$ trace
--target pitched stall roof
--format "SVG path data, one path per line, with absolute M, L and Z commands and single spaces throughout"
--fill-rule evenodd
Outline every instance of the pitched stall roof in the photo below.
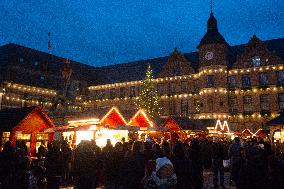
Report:
M 130 120 L 128 124 L 132 126 L 138 126 L 144 128 L 150 127 L 154 127 L 155 126 L 153 122 L 151 120 L 143 110 L 139 110 Z
M 108 112 L 100 121 L 101 125 L 105 126 L 109 126 L 113 128 L 114 128 L 120 125 L 127 125 L 127 123 L 125 119 L 120 112 L 116 107 L 112 107 Z
M 14 128 L 18 125 L 24 120 L 28 118 L 33 112 L 37 111 L 41 114 L 40 115 L 44 120 L 50 127 L 54 127 L 54 125 L 47 115 L 43 112 L 41 107 L 39 106 L 33 106 L 31 107 L 14 108 L 8 109 L 2 109 L 0 112 L 0 130 L 10 130 Z

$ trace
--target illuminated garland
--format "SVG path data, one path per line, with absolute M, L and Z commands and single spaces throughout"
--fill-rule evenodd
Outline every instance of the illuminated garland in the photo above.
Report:
M 170 77 L 160 78 L 153 79 L 153 82 L 156 83 L 171 81 L 186 80 L 191 78 L 195 78 L 196 79 L 204 75 L 211 74 L 226 73 L 224 74 L 232 75 L 241 73 L 260 72 L 271 70 L 277 71 L 282 70 L 284 69 L 284 67 L 281 63 L 277 65 L 263 66 L 257 68 L 253 68 L 235 69 L 227 71 L 224 66 L 219 68 L 209 68 L 207 67 L 202 70 L 202 68 L 199 73 L 188 75 Z M 144 82 L 142 81 L 129 81 L 131 82 L 126 82 L 110 84 L 91 86 L 87 89 L 91 90 L 94 90 L 116 88 L 129 86 L 136 85 L 140 85 Z

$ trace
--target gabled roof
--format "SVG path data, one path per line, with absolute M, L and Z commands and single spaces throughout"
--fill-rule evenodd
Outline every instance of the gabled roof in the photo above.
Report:
M 166 57 L 162 57 L 151 59 L 138 61 L 108 66 L 100 67 L 95 69 L 95 72 L 98 79 L 94 84 L 98 85 L 109 84 L 120 82 L 125 82 L 141 80 L 145 79 L 146 68 L 147 70 L 147 64 L 150 63 L 153 73 L 154 78 L 157 78 L 162 69 L 168 60 L 169 56 L 164 56 Z M 268 50 L 274 53 L 278 56 L 284 61 L 284 38 L 278 38 L 280 39 L 275 39 L 263 41 L 266 46 Z M 232 66 L 236 60 L 238 56 L 240 56 L 244 51 L 247 44 L 240 44 L 242 45 L 229 46 L 229 55 L 228 68 L 232 68 Z M 193 52 L 189 53 L 185 53 L 184 55 L 188 62 L 192 63 L 190 65 L 196 72 L 199 67 L 198 54 L 197 52 Z
M 0 112 L 0 130 L 10 130 L 14 128 L 22 121 L 28 117 L 32 112 L 36 111 L 40 111 L 40 113 L 43 119 L 52 127 L 54 126 L 52 122 L 45 113 L 40 110 L 43 109 L 39 106 L 33 106 L 29 107 L 16 108 L 6 109 L 2 109 Z

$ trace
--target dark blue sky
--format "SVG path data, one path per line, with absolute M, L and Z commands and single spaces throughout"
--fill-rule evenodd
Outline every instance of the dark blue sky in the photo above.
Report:
M 102 1 L 86 0 L 0 0 L 0 45 L 12 42 L 47 52 L 48 32 L 51 32 L 52 53 L 59 56 L 96 66 L 100 66 L 151 58 L 167 55 L 176 47 L 183 52 L 196 51 L 196 47 L 206 31 L 206 24 L 210 11 L 209 0 L 108 0 Z M 230 45 L 246 43 L 254 33 L 263 40 L 284 37 L 284 0 L 214 0 L 214 14 L 218 21 L 219 30 Z

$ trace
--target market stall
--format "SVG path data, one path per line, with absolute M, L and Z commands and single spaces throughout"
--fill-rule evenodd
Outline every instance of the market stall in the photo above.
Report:
M 45 133 L 43 130 L 53 128 L 55 127 L 53 123 L 49 118 L 47 114 L 42 110 L 42 106 L 37 106 L 35 107 L 26 107 L 20 108 L 4 109 L 0 111 L 0 120 L 1 126 L 0 130 L 1 138 L 1 149 L 6 141 L 10 140 L 15 147 L 17 140 L 20 144 L 20 142 L 24 142 L 28 148 L 29 154 L 32 156 L 34 156 L 39 146 L 42 144 L 48 145 L 46 143 L 53 140 L 53 133 Z

